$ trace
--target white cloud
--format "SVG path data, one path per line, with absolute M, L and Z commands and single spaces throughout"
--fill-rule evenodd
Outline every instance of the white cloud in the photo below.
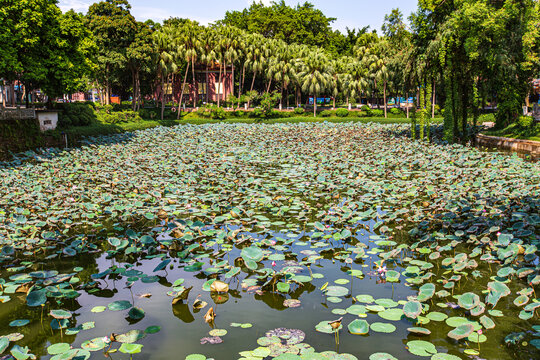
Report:
M 184 14 L 175 13 L 164 9 L 152 7 L 141 6 L 133 5 L 131 10 L 131 14 L 139 21 L 144 21 L 149 19 L 160 22 L 171 17 L 188 18 L 192 20 L 198 21 L 202 25 L 208 25 L 216 20 L 212 19 Z
M 60 9 L 64 12 L 66 12 L 72 9 L 77 12 L 81 12 L 86 13 L 90 5 L 91 5 L 95 2 L 92 0 L 60 0 L 58 5 Z

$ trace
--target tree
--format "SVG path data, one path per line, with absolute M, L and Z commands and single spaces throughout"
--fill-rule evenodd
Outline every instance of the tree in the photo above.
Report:
M 9 81 L 20 80 L 26 87 L 27 103 L 30 90 L 41 88 L 50 98 L 62 95 L 65 92 L 71 92 L 81 90 L 86 87 L 86 80 L 93 70 L 93 54 L 95 47 L 89 33 L 84 26 L 81 16 L 72 11 L 62 14 L 55 1 L 47 0 L 21 0 L 5 4 L 0 11 L 0 26 L 2 42 L 0 50 L 0 75 Z
M 161 121 L 164 117 L 165 102 L 166 98 L 165 95 L 166 89 L 165 84 L 166 80 L 168 81 L 168 76 L 176 72 L 177 66 L 174 60 L 175 59 L 173 42 L 174 36 L 172 27 L 165 27 L 159 31 L 158 31 L 153 34 L 154 45 L 158 53 L 157 66 L 157 70 L 161 85 L 160 93 L 161 99 Z
M 105 0 L 90 6 L 87 15 L 87 20 L 88 28 L 93 32 L 95 41 L 98 47 L 97 62 L 99 66 L 99 71 L 97 74 L 98 81 L 105 87 L 105 103 L 110 104 L 111 86 L 113 81 L 118 81 L 120 72 L 127 67 L 127 50 L 133 42 L 137 33 L 138 26 L 136 21 L 129 11 L 131 7 L 127 0 Z
M 331 27 L 332 22 L 336 20 L 335 18 L 327 17 L 311 3 L 305 2 L 294 7 L 286 5 L 284 0 L 270 2 L 272 3 L 267 7 L 261 2 L 253 2 L 250 7 L 241 11 L 230 11 L 226 13 L 224 19 L 220 23 L 236 27 L 251 33 L 258 33 L 267 38 L 279 39 L 289 44 L 295 43 L 323 47 L 328 46 L 332 41 L 328 41 L 335 36 L 334 32 Z
M 538 22 L 538 2 L 533 0 L 509 0 L 505 1 L 467 0 L 440 3 L 432 0 L 422 0 L 417 13 L 410 19 L 414 30 L 413 40 L 416 50 L 417 65 L 426 66 L 421 83 L 426 84 L 425 76 L 434 65 L 429 63 L 427 59 L 439 59 L 439 67 L 444 70 L 445 96 L 445 136 L 447 140 L 467 142 L 469 138 L 468 118 L 472 114 L 474 125 L 478 117 L 481 93 L 490 93 L 498 99 L 497 125 L 502 127 L 517 119 L 524 98 L 527 93 L 528 83 L 534 72 L 532 63 L 537 63 L 537 50 Z
M 140 76 L 142 71 L 149 73 L 152 67 L 152 63 L 155 62 L 154 56 L 155 52 L 154 45 L 152 39 L 152 31 L 148 24 L 139 22 L 137 24 L 137 30 L 133 41 L 126 50 L 126 57 L 127 63 L 131 72 L 132 82 L 132 110 L 135 111 L 140 104 L 141 96 Z
M 253 91 L 255 80 L 259 72 L 262 72 L 265 60 L 265 56 L 263 44 L 264 44 L 264 39 L 261 35 L 257 34 L 250 34 L 247 39 L 246 60 L 245 66 L 251 71 L 253 72 L 253 76 L 251 85 L 250 92 Z M 250 102 L 248 100 L 247 106 L 249 109 Z
M 316 117 L 317 109 L 317 96 L 327 89 L 330 85 L 332 81 L 330 62 L 327 56 L 321 50 L 315 49 L 301 60 L 301 69 L 298 75 L 302 90 L 314 96 L 314 117 Z

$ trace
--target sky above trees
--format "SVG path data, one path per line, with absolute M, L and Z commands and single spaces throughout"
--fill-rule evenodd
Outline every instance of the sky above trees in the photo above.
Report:
M 226 11 L 233 10 L 242 10 L 251 4 L 253 0 L 204 0 L 200 1 L 176 0 L 154 0 L 150 2 L 146 0 L 130 0 L 132 7 L 131 12 L 137 20 L 142 21 L 149 19 L 160 21 L 172 16 L 192 19 L 198 21 L 202 24 L 207 24 L 223 18 Z M 324 12 L 327 16 L 337 18 L 333 25 L 334 29 L 344 31 L 346 27 L 353 28 L 361 28 L 368 25 L 373 29 L 380 30 L 385 14 L 390 13 L 393 8 L 400 8 L 405 17 L 417 9 L 417 0 L 386 0 L 382 1 L 364 0 L 310 0 L 316 7 Z M 72 8 L 78 12 L 86 12 L 88 8 L 96 0 L 60 0 L 59 5 L 62 10 L 66 11 Z M 304 1 L 292 0 L 286 0 L 287 5 L 295 5 Z M 270 3 L 270 0 L 264 0 L 263 3 Z

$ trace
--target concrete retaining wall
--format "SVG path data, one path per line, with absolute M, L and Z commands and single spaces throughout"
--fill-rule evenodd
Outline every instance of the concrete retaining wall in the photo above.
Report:
M 523 140 L 510 138 L 490 136 L 479 134 L 477 136 L 477 141 L 478 145 L 490 148 L 495 148 L 529 154 L 536 159 L 540 158 L 540 141 Z

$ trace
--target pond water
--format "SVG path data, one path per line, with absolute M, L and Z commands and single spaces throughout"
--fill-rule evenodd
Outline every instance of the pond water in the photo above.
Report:
M 540 325 L 536 292 L 540 282 L 538 252 L 540 218 L 538 214 L 539 167 L 517 158 L 455 146 L 416 143 L 400 136 L 404 126 L 345 124 L 303 124 L 295 125 L 214 125 L 151 129 L 133 134 L 98 138 L 90 146 L 18 166 L 0 168 L 3 195 L 0 204 L 0 302 L 0 358 L 85 359 L 89 358 L 184 359 L 535 359 L 540 357 Z M 341 318 L 342 328 L 336 333 L 327 323 Z M 204 321 L 210 307 L 215 313 L 214 321 Z

